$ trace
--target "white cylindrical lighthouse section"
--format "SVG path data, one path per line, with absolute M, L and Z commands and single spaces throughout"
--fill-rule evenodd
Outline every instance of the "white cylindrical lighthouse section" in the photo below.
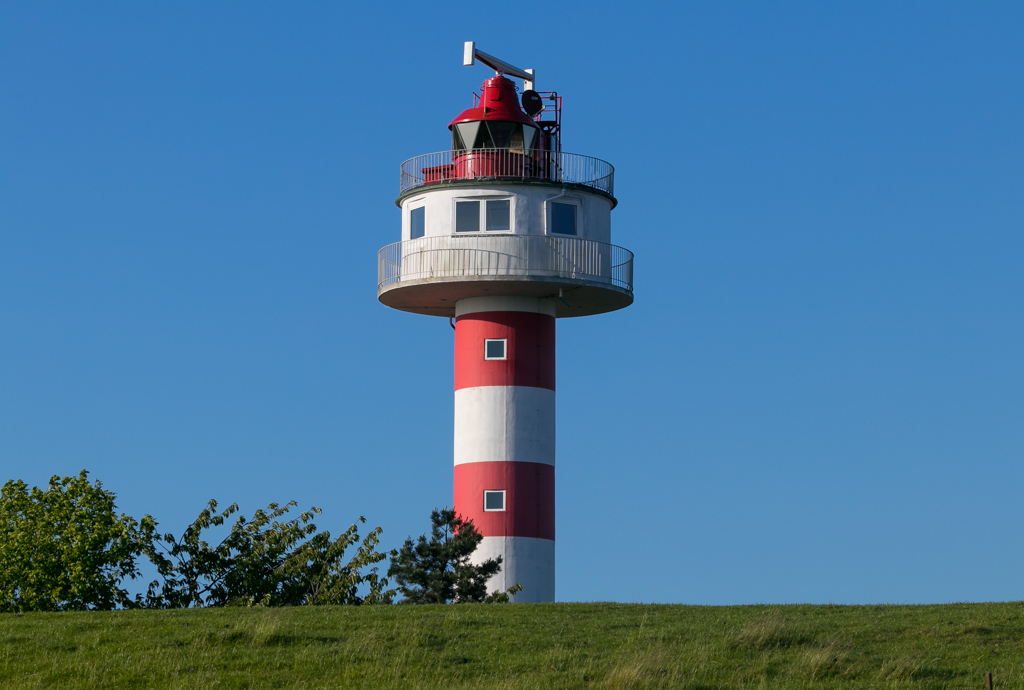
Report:
M 475 562 L 501 556 L 503 569 L 488 584 L 489 591 L 504 590 L 518 583 L 524 587 L 515 602 L 551 602 L 555 596 L 554 546 L 555 530 L 555 308 L 550 300 L 520 296 L 463 298 L 456 305 L 455 364 L 455 449 L 454 506 L 459 515 L 472 520 L 484 538 L 473 557 Z
M 611 242 L 611 219 L 612 201 L 604 195 L 546 185 L 496 184 L 488 187 L 462 187 L 456 186 L 428 189 L 402 200 L 402 240 L 414 240 L 423 237 L 456 237 L 505 234 L 531 234 L 565 238 L 572 237 L 606 243 Z

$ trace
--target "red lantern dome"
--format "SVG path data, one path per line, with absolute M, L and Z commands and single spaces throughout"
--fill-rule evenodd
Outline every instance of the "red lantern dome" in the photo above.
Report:
M 457 151 L 477 149 L 510 149 L 514 151 L 529 151 L 539 147 L 538 135 L 540 128 L 521 108 L 516 93 L 515 83 L 502 76 L 496 76 L 485 81 L 482 87 L 482 95 L 478 106 L 465 110 L 449 124 L 453 139 L 453 150 Z

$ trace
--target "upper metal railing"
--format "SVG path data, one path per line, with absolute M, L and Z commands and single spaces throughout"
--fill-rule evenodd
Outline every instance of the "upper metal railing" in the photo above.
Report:
M 423 186 L 479 180 L 489 181 L 498 180 L 544 182 L 581 185 L 612 195 L 614 191 L 614 166 L 597 158 L 570 153 L 541 151 L 518 151 L 507 149 L 471 149 L 425 154 L 405 161 L 401 166 L 401 193 Z
M 570 237 L 561 238 L 542 235 L 506 235 L 478 236 L 433 236 L 395 243 L 380 249 L 378 257 L 378 291 L 400 282 L 430 279 L 473 278 L 483 276 L 516 276 L 545 277 L 574 281 L 601 282 L 632 292 L 633 254 L 624 248 L 606 243 Z

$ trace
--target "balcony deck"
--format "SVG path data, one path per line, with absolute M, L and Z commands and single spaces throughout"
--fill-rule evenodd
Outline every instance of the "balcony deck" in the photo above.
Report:
M 562 238 L 542 235 L 461 236 L 426 237 L 392 244 L 381 249 L 378 256 L 378 298 L 383 304 L 401 310 L 430 315 L 453 316 L 457 300 L 469 297 L 493 295 L 518 295 L 554 298 L 557 317 L 593 315 L 623 308 L 632 304 L 633 254 L 626 249 L 610 244 L 570 237 Z

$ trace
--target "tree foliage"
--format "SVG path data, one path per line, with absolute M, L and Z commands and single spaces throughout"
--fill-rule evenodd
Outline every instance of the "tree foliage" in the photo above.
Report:
M 119 607 L 181 608 L 236 605 L 263 606 L 391 603 L 397 592 L 387 586 L 393 577 L 406 603 L 506 602 L 523 588 L 517 585 L 504 592 L 487 593 L 487 581 L 501 570 L 501 557 L 474 564 L 469 560 L 483 538 L 473 525 L 448 509 L 432 511 L 430 538 L 407 539 L 399 551 L 379 552 L 380 526 L 361 536 L 358 529 L 364 517 L 335 538 L 314 523 L 321 510 L 314 507 L 289 520 L 286 516 L 297 503 L 273 504 L 246 519 L 234 504 L 221 511 L 213 499 L 180 536 L 157 533 L 157 524 L 148 514 L 140 521 L 115 510 L 115 495 L 83 471 L 76 477 L 52 477 L 47 488 L 30 487 L 20 480 L 7 481 L 0 492 L 0 611 L 110 610 Z M 121 586 L 123 580 L 139 576 L 136 560 L 143 554 L 155 565 L 160 579 L 152 581 L 146 595 L 131 598 Z M 379 564 L 391 555 L 387 577 L 381 576 Z M 212 544 L 211 532 L 224 537 Z
M 477 565 L 471 563 L 470 558 L 483 538 L 471 521 L 465 521 L 451 509 L 433 510 L 431 517 L 431 536 L 422 535 L 414 542 L 410 536 L 398 551 L 393 554 L 388 576 L 393 577 L 403 598 L 402 603 L 419 604 L 467 603 L 474 602 L 506 602 L 523 588 L 518 584 L 507 591 L 487 594 L 487 580 L 500 571 L 501 557 L 487 560 Z
M 283 506 L 272 503 L 264 510 L 257 510 L 250 521 L 240 515 L 231 526 L 228 534 L 213 547 L 204 538 L 204 531 L 223 525 L 238 509 L 237 503 L 218 513 L 216 501 L 211 500 L 193 523 L 176 539 L 173 534 L 155 535 L 145 549 L 146 554 L 155 564 L 163 582 L 155 581 L 150 585 L 146 605 L 159 608 L 240 605 L 358 604 L 390 602 L 395 592 L 386 589 L 388 580 L 379 575 L 377 564 L 388 556 L 376 550 L 381 530 L 378 526 L 361 539 L 355 523 L 334 540 L 328 531 L 318 532 L 314 520 L 321 510 L 315 507 L 291 520 L 280 520 L 296 503 L 292 501 Z M 346 550 L 357 544 L 356 554 L 345 562 Z
M 136 559 L 156 526 L 151 517 L 145 516 L 141 522 L 115 511 L 115 494 L 104 489 L 99 481 L 89 483 L 87 471 L 82 470 L 77 477 L 52 477 L 47 488 L 29 487 L 21 480 L 7 481 L 0 491 L 0 611 L 110 610 L 118 606 L 130 606 L 134 603 L 119 585 L 124 577 L 137 577 Z

